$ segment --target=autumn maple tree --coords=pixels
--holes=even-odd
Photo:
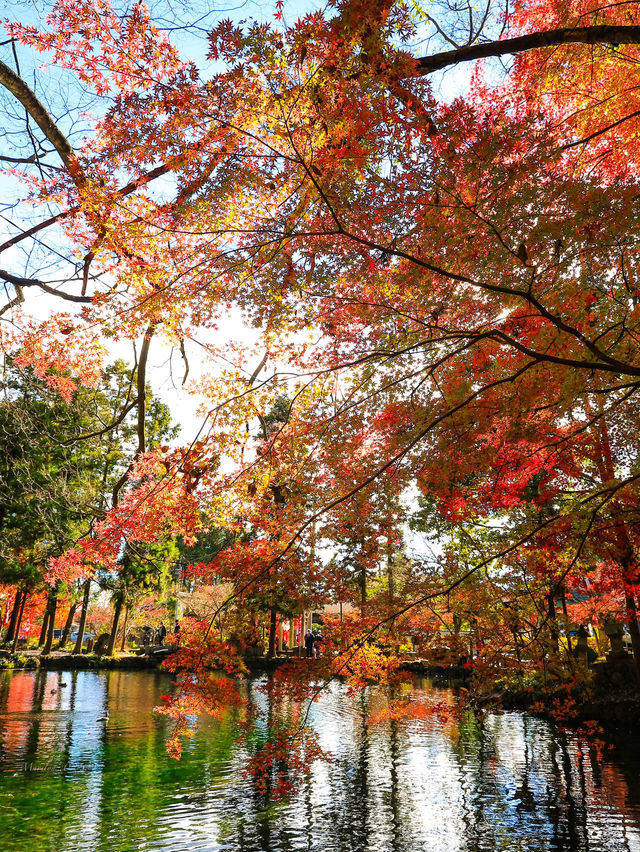
[[[148,453],[143,429],[119,497],[100,522],[97,537],[83,539],[56,565],[69,571],[86,560],[115,566],[122,538],[150,546],[162,535],[183,535],[190,544],[203,523],[237,532],[236,544],[209,568],[235,584],[228,606],[274,609],[278,601],[331,600],[346,583],[329,554],[333,541],[361,540],[362,574],[382,567],[401,539],[403,504],[422,493],[447,527],[447,545],[428,567],[416,562],[396,601],[392,572],[379,595],[360,590],[361,619],[336,627],[326,646],[327,671],[382,678],[411,626],[484,622],[499,646],[511,635],[517,660],[547,632],[558,650],[557,604],[598,576],[603,602],[627,622],[639,665],[637,528],[638,265],[639,10],[637,3],[523,2],[458,11],[447,5],[345,0],[291,22],[281,2],[269,23],[217,21],[208,32],[208,62],[187,61],[141,3],[123,11],[104,0],[57,3],[41,25],[6,22],[8,57],[0,72],[13,117],[4,165],[16,192],[0,272],[7,291],[1,342],[64,396],[96,380],[110,340],[139,340],[142,381],[149,348],[161,339],[181,352],[188,372],[189,352],[226,360],[196,383],[208,414],[192,445]],[[79,92],[59,120],[15,64],[22,51],[39,51]],[[225,340],[226,318],[236,309],[261,335],[260,346],[244,347]],[[209,623],[196,633],[190,665],[201,665],[214,634]],[[472,68],[462,95],[442,98],[452,68]],[[52,308],[44,319],[28,309],[33,292],[47,293]],[[285,416],[267,428],[263,417],[283,395],[291,402]],[[212,685],[199,706],[213,708],[226,688]],[[237,665],[216,638],[211,660]],[[144,394],[138,393],[137,414],[144,418]]]

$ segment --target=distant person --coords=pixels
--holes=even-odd
[[[180,632],[180,623],[179,619],[175,619],[174,628],[174,633],[179,636]]]
[[[167,630],[163,622],[161,624],[158,631],[158,640],[160,645],[164,644],[165,638],[167,634]]]
[[[143,645],[148,648],[151,643],[152,632],[152,628],[148,625],[143,628]]]
[[[312,658],[314,655],[314,649],[315,637],[312,631],[308,630],[306,634],[304,639],[305,643],[306,655],[307,658]]]

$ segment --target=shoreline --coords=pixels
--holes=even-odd
[[[514,690],[507,689],[496,696],[495,706],[486,706],[485,710],[511,710],[527,712],[556,724],[573,728],[596,722],[607,735],[616,737],[639,734],[640,728],[640,689],[628,689],[584,696],[572,695],[563,687],[554,692]],[[6,653],[0,657],[0,671],[79,670],[103,671],[118,670],[143,671],[159,671],[166,654],[128,654],[110,657],[83,654],[78,655],[55,652],[44,657],[37,654],[19,652],[14,655]],[[442,682],[464,684],[472,672],[460,666],[437,666],[426,660],[406,660],[400,665],[401,670],[419,676],[433,678]],[[298,658],[286,657],[256,657],[245,661],[250,675],[268,674]],[[557,712],[557,705],[568,700],[573,706],[566,715]]]
[[[145,655],[135,655],[131,654],[109,657],[90,654],[75,655],[71,654],[56,653],[45,656],[18,652],[14,655],[8,655],[0,657],[0,671],[68,670],[110,670],[115,669],[148,670],[157,669],[162,660]]]
[[[73,669],[153,669],[158,668],[169,653],[169,648],[163,648],[160,653],[142,654],[126,653],[110,657],[91,654],[75,654],[56,651],[46,656],[30,651],[19,651],[14,654],[0,650],[0,670],[30,670],[41,668],[46,670]],[[406,659],[401,664],[399,670],[421,676],[443,678],[449,680],[467,681],[472,671],[461,666],[446,666],[435,664],[423,659]],[[305,657],[289,656],[277,656],[272,658],[264,657],[251,657],[243,660],[250,673],[269,673],[288,663],[305,660]]]
[[[605,735],[614,739],[629,736],[637,736],[640,732],[640,689],[632,688],[606,694],[597,693],[583,697],[571,695],[565,688],[554,692],[533,692],[505,691],[501,699],[501,709],[512,710],[527,712],[558,725],[573,728],[584,726],[589,727],[591,723],[596,723]],[[557,705],[568,701],[574,705],[563,719],[563,712],[558,713]]]

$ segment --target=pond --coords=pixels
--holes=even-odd
[[[445,852],[571,850],[618,852],[640,850],[640,751],[635,743],[602,756],[576,735],[559,732],[546,722],[521,713],[488,716],[481,724],[468,717],[459,725],[441,715],[402,723],[376,718],[375,697],[347,695],[343,686],[334,684],[312,708],[311,718],[323,746],[333,754],[332,762],[317,762],[295,795],[278,803],[268,802],[242,772],[243,752],[237,741],[237,710],[202,725],[178,763],[166,754],[164,744],[169,722],[151,711],[170,687],[168,676],[155,672],[3,672],[0,681],[0,850],[75,852],[186,852],[224,850],[265,852]],[[415,688],[430,701],[453,703],[453,694],[421,680]],[[264,701],[256,682],[247,685],[256,701]]]

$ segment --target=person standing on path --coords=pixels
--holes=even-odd
[[[309,629],[305,635],[305,642],[306,654],[307,658],[312,658],[314,654],[314,647],[315,637],[312,631]]]

